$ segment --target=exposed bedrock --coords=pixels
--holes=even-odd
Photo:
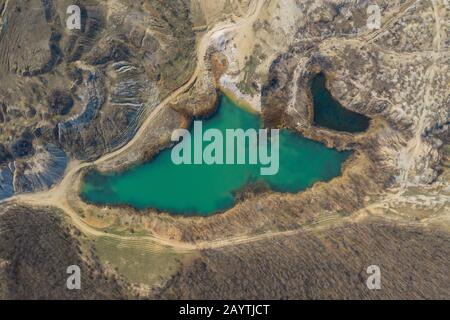
[[[0,200],[3,199],[8,198],[14,195],[13,176],[14,171],[14,167],[13,163],[9,163],[11,164],[1,166],[0,169]]]
[[[69,150],[73,157],[84,160],[92,160],[109,151],[113,150],[129,141],[139,127],[146,115],[154,109],[159,101],[159,94],[154,85],[149,81],[141,67],[123,61],[112,64],[106,71],[93,74],[89,74],[86,84],[86,105],[83,112],[66,122],[58,124],[58,130],[59,143]]]
[[[37,147],[34,155],[30,158],[14,161],[0,167],[0,199],[8,198],[16,193],[37,191],[49,188],[60,180],[63,176],[68,163],[68,158],[65,152],[53,144],[46,145]]]
[[[68,163],[68,158],[65,152],[54,145],[50,144],[38,148],[34,156],[26,161],[16,161],[16,166],[15,191],[18,192],[34,192],[32,191],[47,189],[60,180],[63,176]]]

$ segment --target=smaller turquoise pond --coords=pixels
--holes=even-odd
[[[210,215],[231,208],[235,203],[235,193],[252,183],[264,184],[272,190],[282,192],[296,192],[304,190],[318,181],[327,181],[340,175],[342,165],[352,152],[340,152],[286,130],[280,130],[279,174],[271,176],[260,176],[260,165],[241,164],[225,165],[217,164],[185,165],[175,165],[171,158],[171,149],[164,150],[151,161],[119,173],[101,174],[95,171],[89,172],[84,178],[81,190],[81,198],[88,202],[104,205],[128,205],[138,209],[154,208],[174,214],[197,215]],[[203,122],[203,129],[216,128],[223,132],[227,129],[240,129],[260,128],[260,116],[248,112],[237,106],[226,97],[222,97],[217,113]]]

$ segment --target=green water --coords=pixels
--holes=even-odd
[[[307,139],[286,130],[280,130],[279,172],[272,176],[260,176],[260,165],[226,165],[205,165],[174,165],[171,159],[171,149],[166,149],[149,162],[116,174],[103,174],[93,171],[86,175],[81,192],[82,198],[86,201],[98,204],[119,205],[129,205],[138,209],[153,208],[176,214],[197,215],[210,215],[234,206],[236,192],[245,187],[253,184],[281,192],[296,192],[306,189],[316,182],[329,180],[340,174],[342,164],[349,156],[351,152],[341,152],[327,148],[321,144]],[[260,117],[235,105],[227,97],[222,97],[217,113],[203,122],[203,129],[216,128],[223,132],[227,129],[237,129],[260,128]]]
[[[326,87],[326,79],[324,74],[320,73],[312,80],[311,87],[314,105],[314,124],[318,126],[327,128],[339,131],[343,131],[355,133],[367,130],[370,124],[370,119],[362,115],[344,108],[334,99]]]

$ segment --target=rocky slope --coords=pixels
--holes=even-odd
[[[191,19],[190,2],[183,0],[166,2],[156,1],[146,1],[138,4],[133,1],[122,0],[109,3],[94,0],[76,1],[81,10],[81,30],[70,30],[66,27],[67,9],[73,2],[47,0],[15,1],[1,0],[0,5],[0,100],[0,174],[3,178],[0,182],[0,199],[15,193],[40,190],[58,182],[62,173],[59,166],[43,179],[30,179],[17,172],[17,161],[26,161],[30,171],[39,150],[51,144],[60,149],[71,159],[92,160],[123,145],[131,139],[143,120],[167,95],[186,81],[195,65],[195,34]],[[17,175],[19,183],[11,183],[10,175]]]

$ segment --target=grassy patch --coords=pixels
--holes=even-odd
[[[95,241],[95,247],[98,255],[103,262],[114,268],[129,281],[133,283],[144,284],[150,286],[154,286],[160,284],[178,270],[181,264],[188,259],[192,258],[195,254],[194,252],[186,253],[175,252],[173,249],[149,242],[125,241],[118,240],[105,237],[101,237]]]
[[[255,90],[253,87],[252,82],[255,72],[259,62],[258,58],[256,56],[252,55],[247,61],[243,71],[244,71],[244,79],[240,82],[237,85],[238,89],[244,94],[253,95]]]

